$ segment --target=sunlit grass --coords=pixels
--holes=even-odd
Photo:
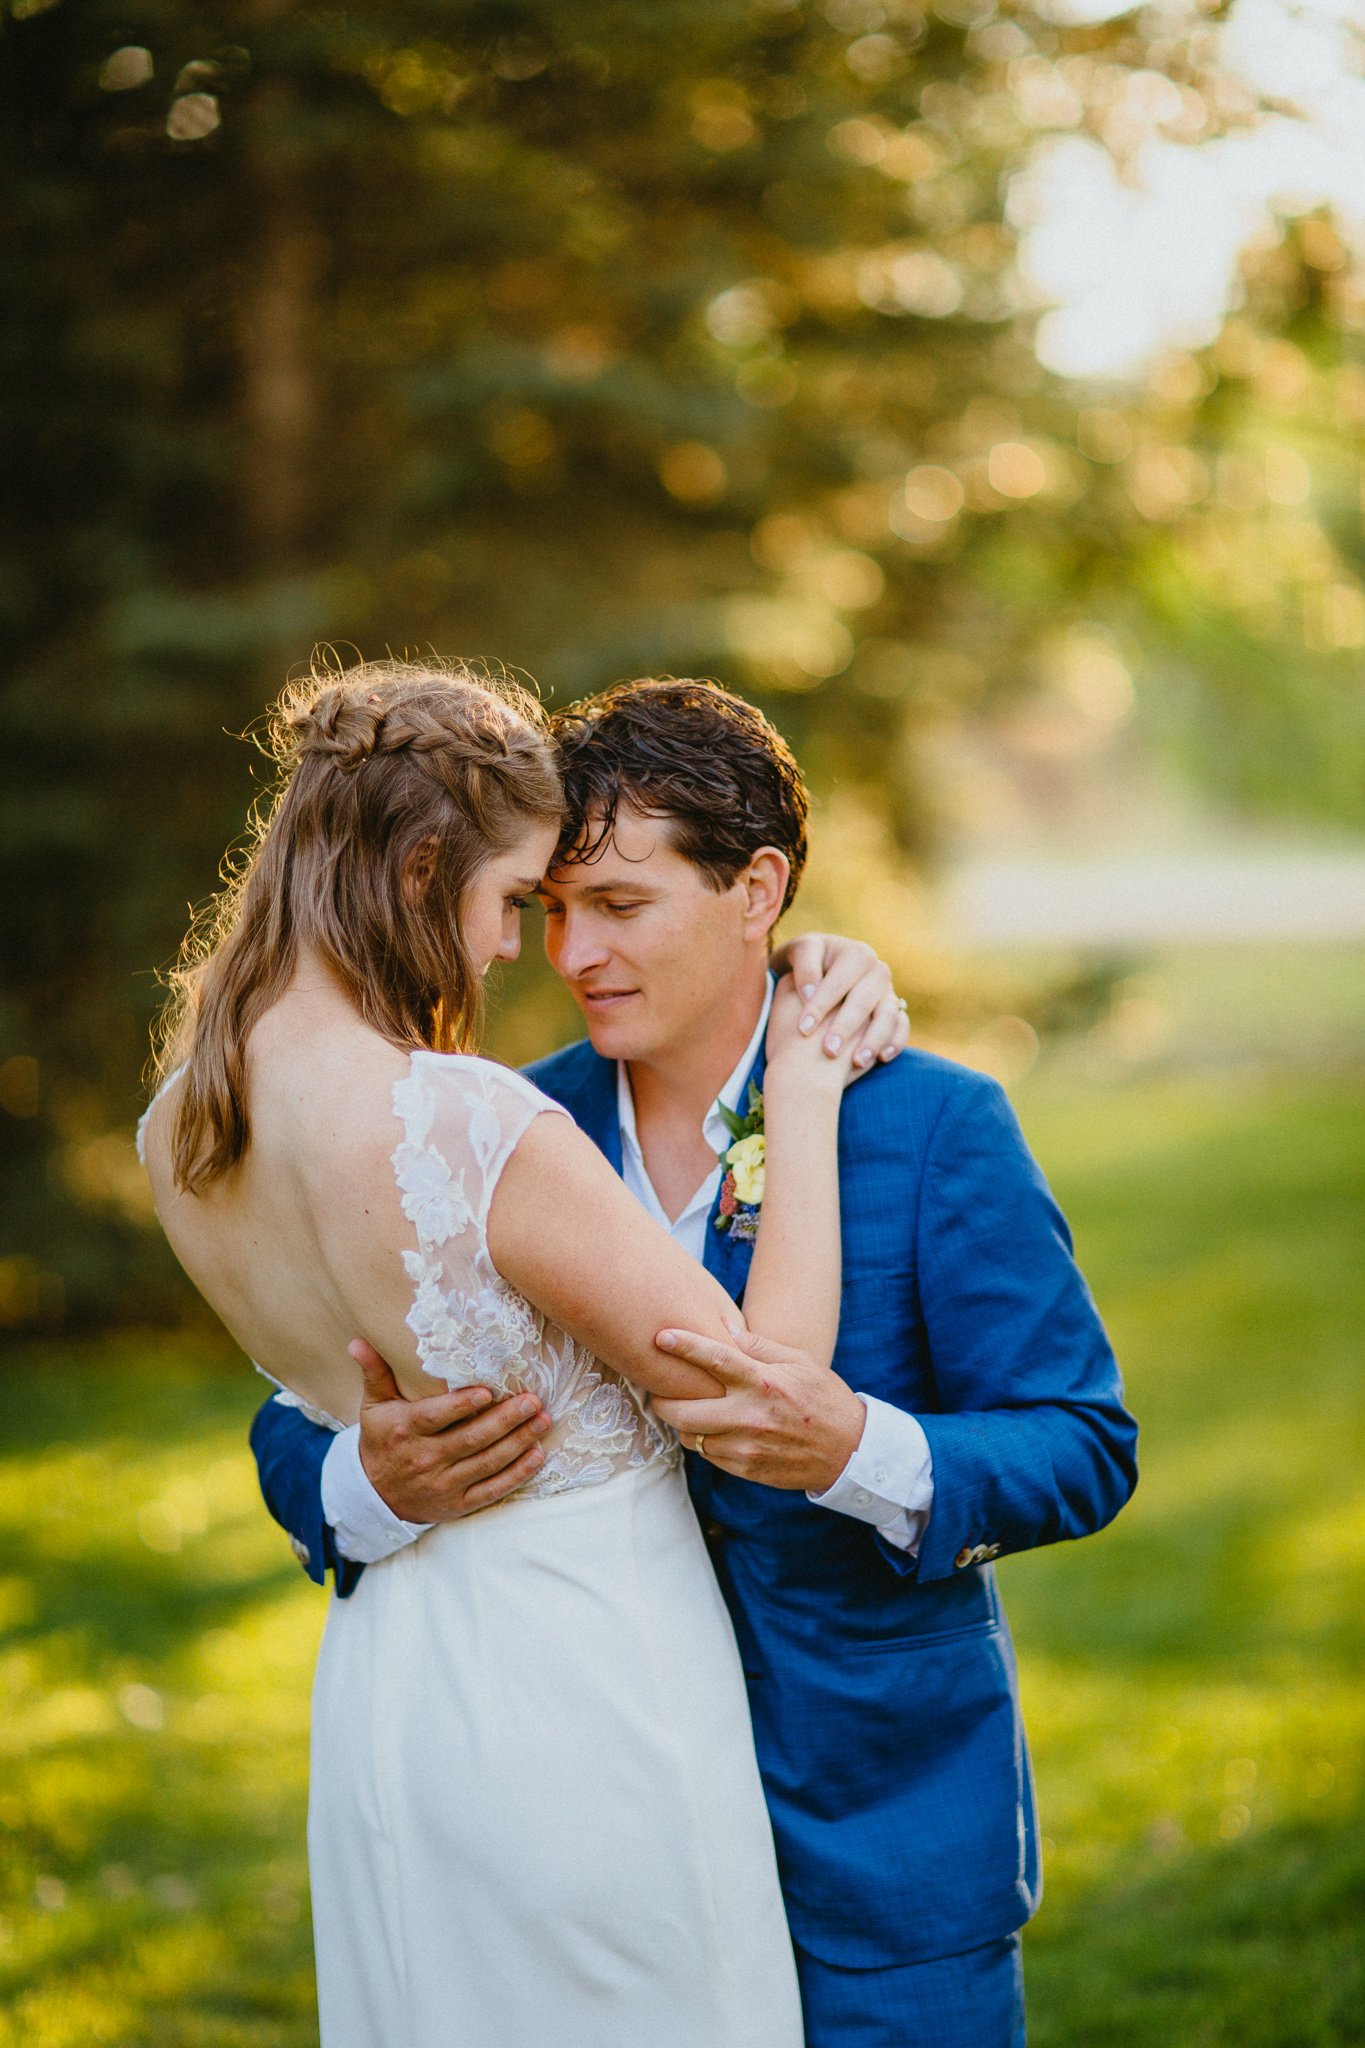
[[[309,1962],[303,1837],[308,1682],[324,1607],[261,1508],[243,1431],[260,1389],[242,1365],[199,1340],[158,1338],[28,1352],[6,1375],[6,1459],[0,1473],[1,1608],[7,1623],[0,1663],[0,1749],[5,1759],[0,1816],[0,2042],[7,2048],[93,2048],[93,2044],[290,2048],[316,2040]]]
[[[1365,1649],[1365,1415],[1359,1334],[1365,1325],[1365,1097],[1356,1087],[1162,1083],[1086,1098],[1024,1097],[1023,1116],[1077,1227],[1080,1254],[1106,1312],[1144,1428],[1142,1487],[1114,1529],[1086,1545],[1011,1561],[1001,1575],[1017,1631],[1047,1847],[1047,1902],[1027,1941],[1033,2040],[1038,2048],[1213,2043],[1266,2048],[1365,2041],[1365,1838],[1361,1832]]]
[[[1001,1574],[1019,1645],[1047,1847],[1048,1898],[1027,1947],[1034,2048],[1330,2048],[1365,2040],[1365,1855],[1361,1835],[1365,1541],[1359,1336],[1364,1323],[1365,1099],[1348,1085],[1167,1081],[1081,1094],[1042,1080],[1020,1103],[1027,1128],[1067,1206],[1144,1425],[1143,1486],[1119,1524],[1095,1541],[1008,1562]],[[324,1607],[260,1506],[244,1433],[260,1384],[205,1339],[156,1337],[28,1350],[5,1370],[0,1517],[0,2048],[300,2048],[315,2042],[303,1843],[308,1683]]]

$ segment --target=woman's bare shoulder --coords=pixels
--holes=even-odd
[[[280,1039],[259,1029],[248,1044],[246,1106],[251,1136],[244,1165],[287,1155],[302,1166],[311,1155],[321,1159],[387,1157],[395,1143],[394,1089],[410,1074],[410,1054],[369,1032],[324,1037],[311,1044]],[[138,1147],[156,1192],[168,1192],[177,1113],[187,1069],[184,1065],[167,1078],[138,1124]]]

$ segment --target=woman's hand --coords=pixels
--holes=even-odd
[[[792,1086],[804,1095],[813,1090],[837,1097],[861,1070],[855,1063],[858,1040],[844,1039],[834,1052],[802,1023],[808,1009],[792,978],[785,976],[776,984],[766,1037],[765,1098],[773,1088]]]
[[[897,1057],[908,1043],[910,1026],[905,1003],[896,996],[891,971],[868,944],[844,937],[817,933],[804,935],[775,950],[770,964],[779,976],[788,976],[804,1000],[801,1027],[806,1035],[821,1034],[821,1044],[832,1059],[851,1047],[854,1074],[867,1071],[876,1061],[887,1062]]]

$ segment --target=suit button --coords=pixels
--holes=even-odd
[[[311,1561],[311,1554],[308,1548],[298,1537],[290,1536],[290,1542],[291,1548],[301,1567],[307,1570]]]
[[[954,1562],[956,1569],[963,1569],[975,1562],[975,1553],[971,1547],[964,1547],[956,1556]]]
[[[724,1539],[725,1530],[715,1519],[709,1518],[702,1523],[702,1529],[704,1537],[708,1543],[717,1543]]]

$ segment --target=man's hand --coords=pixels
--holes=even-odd
[[[472,1386],[410,1402],[402,1395],[388,1365],[364,1339],[350,1344],[348,1354],[360,1365],[365,1381],[360,1417],[360,1458],[368,1479],[393,1513],[407,1522],[448,1522],[494,1504],[524,1484],[542,1464],[544,1455],[538,1443],[552,1422],[534,1395],[519,1395],[496,1401],[488,1387]]]
[[[664,1330],[655,1339],[661,1350],[704,1367],[727,1388],[723,1398],[700,1400],[654,1399],[653,1410],[681,1433],[687,1448],[695,1448],[698,1435],[704,1437],[703,1457],[733,1475],[778,1488],[822,1493],[835,1483],[858,1446],[866,1420],[864,1405],[846,1383],[803,1353],[750,1333],[738,1335],[728,1344],[680,1330]]]
[[[892,973],[869,944],[835,935],[815,933],[798,937],[774,951],[771,964],[777,973],[790,973],[805,1005],[800,1028],[808,1035],[822,1028],[824,1049],[833,1057],[849,1044],[857,1046],[852,1060],[855,1073],[897,1057],[909,1041],[909,1022],[904,1003],[896,996]]]

